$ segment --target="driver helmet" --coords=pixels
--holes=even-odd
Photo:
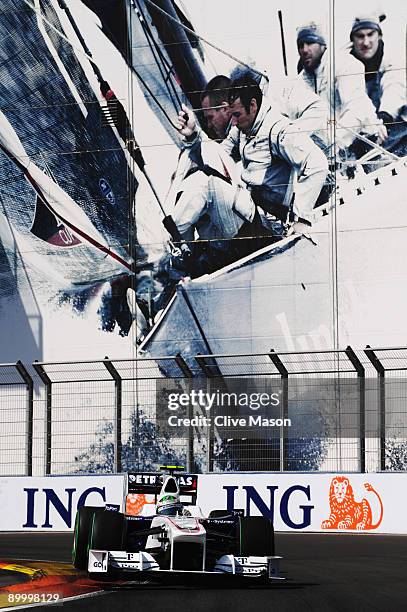
[[[166,475],[162,477],[163,483],[157,499],[156,512],[161,515],[174,516],[178,514],[182,514],[183,506],[180,501],[180,495],[178,483],[172,475]]]
[[[183,506],[180,501],[179,495],[175,494],[165,494],[158,499],[157,504],[156,511],[158,515],[175,516],[181,514],[183,510]]]

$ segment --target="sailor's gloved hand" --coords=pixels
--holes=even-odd
[[[382,145],[384,143],[388,136],[386,125],[385,126],[383,122],[382,124],[378,124],[374,133],[370,134],[368,134],[368,138],[373,142],[376,142],[378,145]]]
[[[170,264],[169,271],[171,277],[179,279],[190,275],[191,258],[191,254],[185,254],[179,249],[173,249],[171,253],[170,260]]]
[[[182,108],[178,115],[177,127],[180,132],[186,139],[190,139],[196,135],[196,123],[194,115],[191,109],[182,104]]]

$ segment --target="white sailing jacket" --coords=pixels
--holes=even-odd
[[[406,96],[406,72],[401,57],[396,55],[386,44],[383,47],[383,56],[377,74],[367,89],[372,88],[369,94],[377,112],[386,112],[395,119],[399,117],[400,109],[407,103]],[[347,48],[348,54],[352,49],[352,43]],[[360,62],[362,65],[364,70],[364,63]]]
[[[314,219],[313,207],[324,184],[328,171],[328,161],[321,150],[302,129],[301,125],[293,123],[272,108],[265,97],[263,101],[249,135],[243,134],[236,126],[232,127],[222,145],[229,154],[238,147],[243,166],[241,178],[250,190],[257,186],[275,194],[282,204],[289,208],[293,200],[293,210],[296,215],[312,223]]]
[[[165,203],[166,209],[171,215],[184,240],[193,240],[196,232],[200,239],[227,239],[235,237],[245,221],[252,221],[255,214],[255,206],[247,189],[241,184],[235,163],[217,142],[209,141],[202,142],[200,150],[202,162],[215,171],[219,176],[208,175],[190,158],[190,150],[186,149],[180,155],[177,168]]]
[[[298,79],[302,80],[311,90],[325,100],[330,110],[331,119],[335,121],[335,138],[340,147],[348,147],[356,136],[347,128],[370,135],[377,134],[378,125],[382,123],[378,118],[373,104],[366,92],[363,64],[347,52],[340,51],[335,57],[334,95],[332,95],[332,84],[330,80],[329,52],[325,51],[317,68],[311,72],[304,70],[298,75]]]
[[[309,88],[302,80],[285,78],[283,81],[268,87],[268,93],[264,92],[269,99],[273,109],[289,119],[294,124],[298,131],[302,131],[308,135],[317,134],[325,143],[327,139],[328,109],[327,102]]]

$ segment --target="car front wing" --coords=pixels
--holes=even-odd
[[[282,557],[276,556],[263,557],[247,556],[223,555],[215,561],[214,569],[210,571],[204,570],[197,570],[161,569],[157,561],[150,553],[143,551],[138,552],[112,551],[90,549],[88,559],[88,572],[92,574],[104,574],[115,570],[134,573],[145,572],[152,572],[204,574],[232,575],[244,577],[267,577],[272,580],[282,580],[279,573],[279,562]]]

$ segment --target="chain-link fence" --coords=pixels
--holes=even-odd
[[[0,474],[32,474],[33,411],[33,380],[24,366],[20,361],[14,364],[0,364]]]
[[[161,463],[180,462],[190,471],[360,471],[405,470],[407,466],[407,383],[403,375],[407,367],[407,348],[369,348],[359,352],[349,348],[335,351],[296,352],[237,355],[198,355],[186,362],[181,356],[148,359],[47,363],[35,363],[27,367],[21,363],[0,365],[0,475],[107,473],[131,470],[156,470]]]

